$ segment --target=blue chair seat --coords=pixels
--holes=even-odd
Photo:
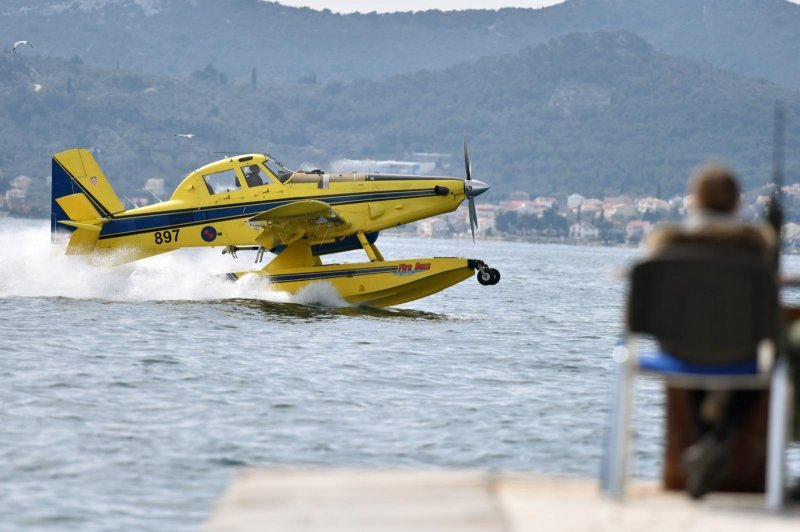
[[[755,359],[733,364],[717,365],[703,365],[690,363],[663,352],[642,353],[638,360],[639,370],[647,372],[654,372],[672,375],[695,375],[714,376],[757,375],[759,371],[757,363]]]

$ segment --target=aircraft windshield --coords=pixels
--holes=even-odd
[[[284,182],[292,176],[294,172],[290,171],[283,165],[274,159],[268,158],[264,163],[270,172],[274,174],[276,178],[282,182]]]

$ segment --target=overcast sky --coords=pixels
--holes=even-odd
[[[293,6],[303,6],[321,10],[327,8],[335,12],[346,13],[357,12],[376,12],[414,11],[431,9],[450,10],[477,9],[498,9],[504,7],[520,7],[537,8],[562,3],[563,0],[276,0],[283,4]],[[795,3],[800,3],[800,0],[789,0]]]
[[[323,9],[327,8],[335,12],[347,13],[354,12],[373,12],[415,11],[432,9],[449,10],[478,9],[496,9],[504,7],[542,7],[560,3],[564,0],[277,0],[279,3],[292,6],[303,6],[318,9]]]

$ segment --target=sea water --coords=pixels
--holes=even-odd
[[[624,284],[618,275],[640,255],[639,249],[542,245],[494,241],[436,240],[382,236],[378,243],[386,259],[459,255],[483,260],[502,272],[499,285],[484,287],[473,278],[433,296],[381,311],[345,305],[326,284],[292,297],[257,283],[229,283],[217,274],[253,268],[253,254],[241,253],[237,261],[215,249],[173,253],[112,269],[52,252],[47,221],[6,220],[0,230],[0,489],[0,529],[71,530],[193,530],[200,526],[234,474],[243,467],[474,468],[597,477],[611,395],[611,352],[620,340]],[[633,475],[654,479],[659,475],[664,400],[659,382],[640,379],[637,385],[636,435]],[[788,268],[800,272],[800,261],[789,257]],[[363,260],[358,253],[348,253],[344,260]]]

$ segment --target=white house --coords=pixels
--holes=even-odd
[[[646,198],[641,198],[636,201],[636,206],[639,213],[647,213],[666,212],[671,208],[668,202],[654,197],[644,197]]]
[[[417,227],[417,235],[424,237],[445,237],[449,235],[449,227],[445,219],[438,217],[432,217],[418,222]]]
[[[586,198],[580,194],[574,193],[567,197],[567,209],[575,209],[582,205]]]
[[[599,229],[590,223],[581,221],[571,225],[569,229],[569,237],[576,240],[583,241],[594,240],[599,237]]]

